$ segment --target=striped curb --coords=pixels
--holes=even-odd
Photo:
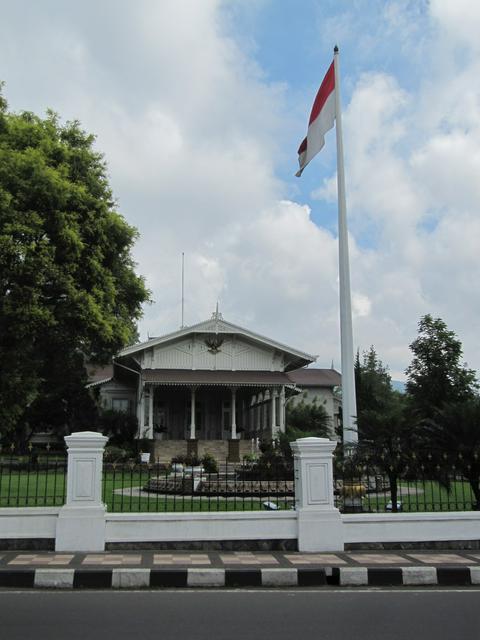
[[[309,568],[237,568],[233,569],[203,568],[166,569],[162,568],[124,568],[104,569],[92,568],[70,569],[26,568],[0,569],[0,588],[96,589],[183,588],[214,588],[225,587],[236,588],[269,587],[367,586],[378,587],[405,586],[459,586],[480,585],[480,567],[437,567],[425,566],[391,567],[349,567]]]

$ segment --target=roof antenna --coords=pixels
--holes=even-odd
[[[184,321],[184,252],[182,252],[182,256],[181,285],[181,329],[185,328]]]

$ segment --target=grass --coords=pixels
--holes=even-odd
[[[449,490],[435,481],[412,481],[408,482],[400,481],[398,499],[402,504],[402,512],[463,511],[473,510],[474,496],[469,483],[465,481],[452,481]],[[363,509],[381,512],[386,511],[386,506],[391,501],[389,492],[385,494],[367,494],[363,501]]]
[[[241,511],[264,510],[263,501],[272,500],[282,509],[289,509],[291,503],[282,498],[234,497],[227,499],[215,496],[201,498],[194,495],[170,495],[152,494],[148,497],[138,495],[138,489],[146,484],[148,474],[135,471],[122,475],[109,470],[104,473],[102,489],[103,498],[109,512],[174,512],[219,511]],[[35,506],[40,507],[61,506],[65,503],[66,489],[66,474],[63,468],[52,468],[47,471],[22,471],[0,468],[0,507],[22,507]]]

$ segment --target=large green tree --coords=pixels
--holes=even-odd
[[[406,391],[415,412],[420,419],[434,418],[438,409],[445,403],[450,404],[460,402],[473,398],[478,387],[475,372],[461,362],[463,353],[462,344],[454,332],[448,329],[444,321],[439,318],[434,318],[428,314],[420,319],[418,327],[418,337],[411,343],[410,348],[413,354],[412,362],[406,371],[407,377]]]
[[[105,362],[121,347],[132,341],[136,334],[136,320],[141,316],[141,306],[149,295],[142,278],[136,275],[130,252],[137,233],[117,212],[108,180],[103,156],[94,149],[94,136],[83,131],[78,122],[63,123],[50,111],[44,119],[26,111],[18,114],[8,112],[6,103],[0,94],[0,427],[4,434],[29,421],[32,428],[43,422],[52,426],[82,426],[82,421],[90,419],[84,410],[88,401],[85,390],[85,360]]]
[[[397,511],[398,483],[408,464],[414,436],[406,409],[406,403],[404,395],[394,390],[391,384],[391,376],[372,346],[361,358],[358,352],[355,364],[355,376],[357,396],[357,420],[359,441],[353,456],[346,464],[358,465],[367,464],[388,476],[393,511]]]

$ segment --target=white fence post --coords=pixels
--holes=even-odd
[[[105,545],[105,506],[102,502],[102,474],[104,446],[109,439],[98,432],[77,432],[64,438],[68,448],[67,485],[67,495],[66,504],[61,508],[57,522],[55,551],[104,551]]]
[[[297,439],[291,446],[294,456],[295,480],[295,498],[298,517],[298,551],[316,552],[321,551],[342,551],[344,547],[344,533],[340,512],[334,507],[333,476],[333,451],[337,445],[336,442],[323,438],[310,437]]]

